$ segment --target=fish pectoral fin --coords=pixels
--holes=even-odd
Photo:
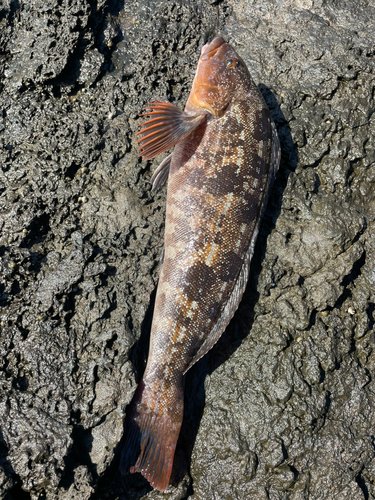
[[[156,101],[147,105],[144,109],[149,111],[140,115],[141,116],[151,115],[151,119],[140,125],[143,129],[135,135],[148,133],[145,136],[137,140],[139,147],[139,156],[142,156],[145,160],[151,159],[173,147],[184,139],[206,119],[206,114],[189,115],[170,103],[165,103],[156,99]]]
[[[155,171],[151,178],[152,188],[152,192],[155,192],[159,190],[163,185],[168,177],[170,165],[171,161],[172,153],[171,153],[162,161]]]

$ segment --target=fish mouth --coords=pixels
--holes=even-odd
[[[201,54],[200,59],[202,60],[206,60],[214,56],[217,51],[222,45],[226,43],[224,39],[220,36],[218,36],[213,39],[211,43],[209,44],[204,45],[201,50]]]

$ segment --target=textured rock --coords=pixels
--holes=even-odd
[[[371,2],[292,0],[199,1],[188,3],[160,1],[36,2],[5,1],[0,8],[0,367],[0,497],[9,500],[45,498],[49,500],[144,498],[201,499],[365,500],[375,498],[374,399],[375,246],[374,49],[375,35]],[[282,144],[282,163],[264,219],[244,300],[222,339],[189,373],[186,386],[186,410],[176,462],[175,483],[165,496],[155,491],[138,475],[121,478],[116,469],[116,447],[121,438],[125,413],[146,357],[149,326],[162,246],[165,191],[152,196],[149,181],[157,162],[138,161],[134,135],[142,106],[154,97],[184,106],[193,78],[200,47],[219,33],[229,40],[244,59],[269,104]]]

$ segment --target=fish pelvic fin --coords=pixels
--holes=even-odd
[[[145,403],[147,390],[142,380],[130,405],[126,421],[125,437],[120,460],[120,470],[122,474],[140,472],[154,488],[162,492],[167,489],[171,476],[176,446],[180,431],[183,415],[183,390],[182,385],[177,392],[179,400],[170,405],[162,410],[157,411],[148,407]],[[173,406],[173,410],[169,409]]]
[[[172,153],[171,153],[162,161],[155,171],[151,178],[152,188],[152,192],[156,192],[162,187],[166,180],[169,174]]]
[[[173,147],[184,139],[201,124],[206,120],[207,114],[198,114],[192,115],[182,111],[177,107],[172,104],[157,100],[148,104],[144,109],[148,111],[139,116],[145,116],[149,115],[151,118],[139,126],[143,128],[135,135],[146,134],[136,141],[139,146],[139,156],[141,156],[146,160],[151,159]]]

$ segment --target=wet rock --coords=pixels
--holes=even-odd
[[[375,453],[373,439],[375,407],[373,374],[374,368],[375,274],[374,37],[371,6],[362,2],[264,1],[202,1],[186,3],[160,1],[38,2],[4,2],[0,9],[0,167],[0,496],[9,500],[45,498],[49,500],[170,498],[175,499],[375,499]],[[139,474],[122,478],[117,471],[116,450],[122,435],[125,413],[144,365],[153,300],[163,242],[165,190],[152,196],[149,181],[159,159],[150,164],[139,160],[134,136],[142,106],[155,97],[184,106],[194,74],[200,47],[219,32],[229,40],[243,57],[266,99],[277,126],[282,146],[282,162],[263,222],[244,299],[221,341],[187,374],[185,420],[176,456],[174,482],[165,495],[153,490]]]
[[[4,74],[7,80],[7,86],[20,87],[28,82],[34,84],[40,84],[57,77],[63,72],[69,62],[69,58],[76,52],[88,22],[89,10],[89,5],[78,0],[68,1],[64,0],[57,6],[55,2],[35,1],[31,3],[18,6],[13,19],[17,21],[17,26],[9,40],[7,46],[9,57],[9,63],[6,68]]]

